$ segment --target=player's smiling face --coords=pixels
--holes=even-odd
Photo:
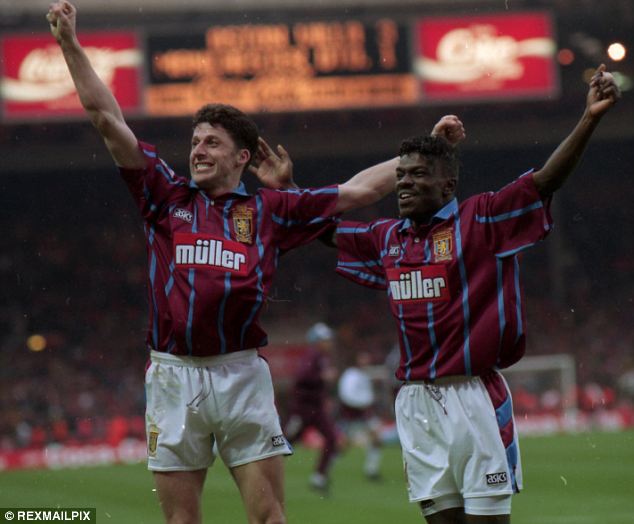
[[[439,159],[430,160],[419,153],[410,153],[400,157],[399,164],[396,170],[396,189],[400,218],[410,218],[415,224],[419,225],[428,223],[432,216],[453,198],[456,187],[456,179],[446,175],[442,167],[442,163]]]
[[[251,156],[247,149],[238,149],[234,141],[227,131],[221,126],[204,122],[197,125],[194,129],[192,137],[190,156],[190,172],[192,178],[200,188],[205,190],[212,196],[217,196],[235,189],[238,185],[245,165]]]

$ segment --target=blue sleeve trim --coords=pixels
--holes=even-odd
[[[315,189],[297,189],[279,190],[280,192],[284,192],[292,194],[296,194],[300,195],[307,194],[315,195],[324,194],[338,194],[338,186],[333,187],[327,187]]]
[[[531,247],[535,245],[534,241],[533,243],[526,244],[505,252],[497,253],[494,255],[498,258],[503,258],[514,255]]]
[[[543,207],[543,202],[540,200],[528,206],[520,209],[515,210],[505,213],[493,216],[483,216],[476,214],[474,219],[479,223],[495,223],[511,219],[526,214],[535,210]]]
[[[371,260],[373,261],[353,262],[338,262],[338,266],[343,267],[365,267],[382,266],[382,261],[380,260]]]
[[[371,274],[342,267],[338,263],[337,270],[348,274],[358,280],[362,282],[366,282],[383,286],[387,285],[385,279],[376,276]]]
[[[275,223],[284,227],[288,227],[319,224],[320,223],[333,220],[331,217],[316,217],[309,220],[287,220],[277,215],[272,213],[271,217]]]

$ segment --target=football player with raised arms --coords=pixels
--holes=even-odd
[[[194,116],[189,162],[190,178],[180,177],[161,159],[155,146],[139,141],[126,122],[114,96],[94,71],[76,35],[76,8],[65,0],[51,4],[47,16],[51,31],[59,45],[83,107],[105,144],[143,217],[148,261],[149,320],[146,341],[151,363],[146,373],[148,466],[153,473],[160,504],[168,523],[201,523],[201,496],[208,468],[214,463],[216,451],[229,469],[240,492],[249,523],[285,523],[282,456],[292,453],[279,425],[268,364],[258,355],[258,348],[267,344],[267,336],[258,322],[281,254],[321,236],[338,213],[374,202],[393,189],[392,179],[397,160],[393,159],[362,171],[343,184],[312,190],[261,189],[254,195],[247,193],[240,177],[251,167],[264,184],[275,189],[290,182],[273,176],[290,161],[281,148],[278,157],[263,143],[258,150],[259,133],[253,120],[231,105],[205,104]],[[461,125],[456,118],[445,118],[435,127],[435,132],[459,140]]]

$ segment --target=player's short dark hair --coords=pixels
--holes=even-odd
[[[425,135],[427,136],[415,136],[407,138],[402,141],[399,151],[399,157],[408,154],[417,153],[434,162],[440,160],[443,164],[446,175],[457,179],[459,174],[459,160],[456,148],[445,139],[439,136]]]
[[[199,109],[193,117],[193,128],[202,123],[207,123],[211,125],[218,125],[224,128],[232,138],[239,149],[248,149],[251,154],[252,160],[257,152],[259,132],[256,123],[248,116],[238,109],[230,105],[222,104],[207,104]]]

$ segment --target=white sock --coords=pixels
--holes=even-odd
[[[381,460],[382,457],[381,448],[372,446],[367,449],[364,470],[365,474],[370,475],[376,475],[379,473]]]

